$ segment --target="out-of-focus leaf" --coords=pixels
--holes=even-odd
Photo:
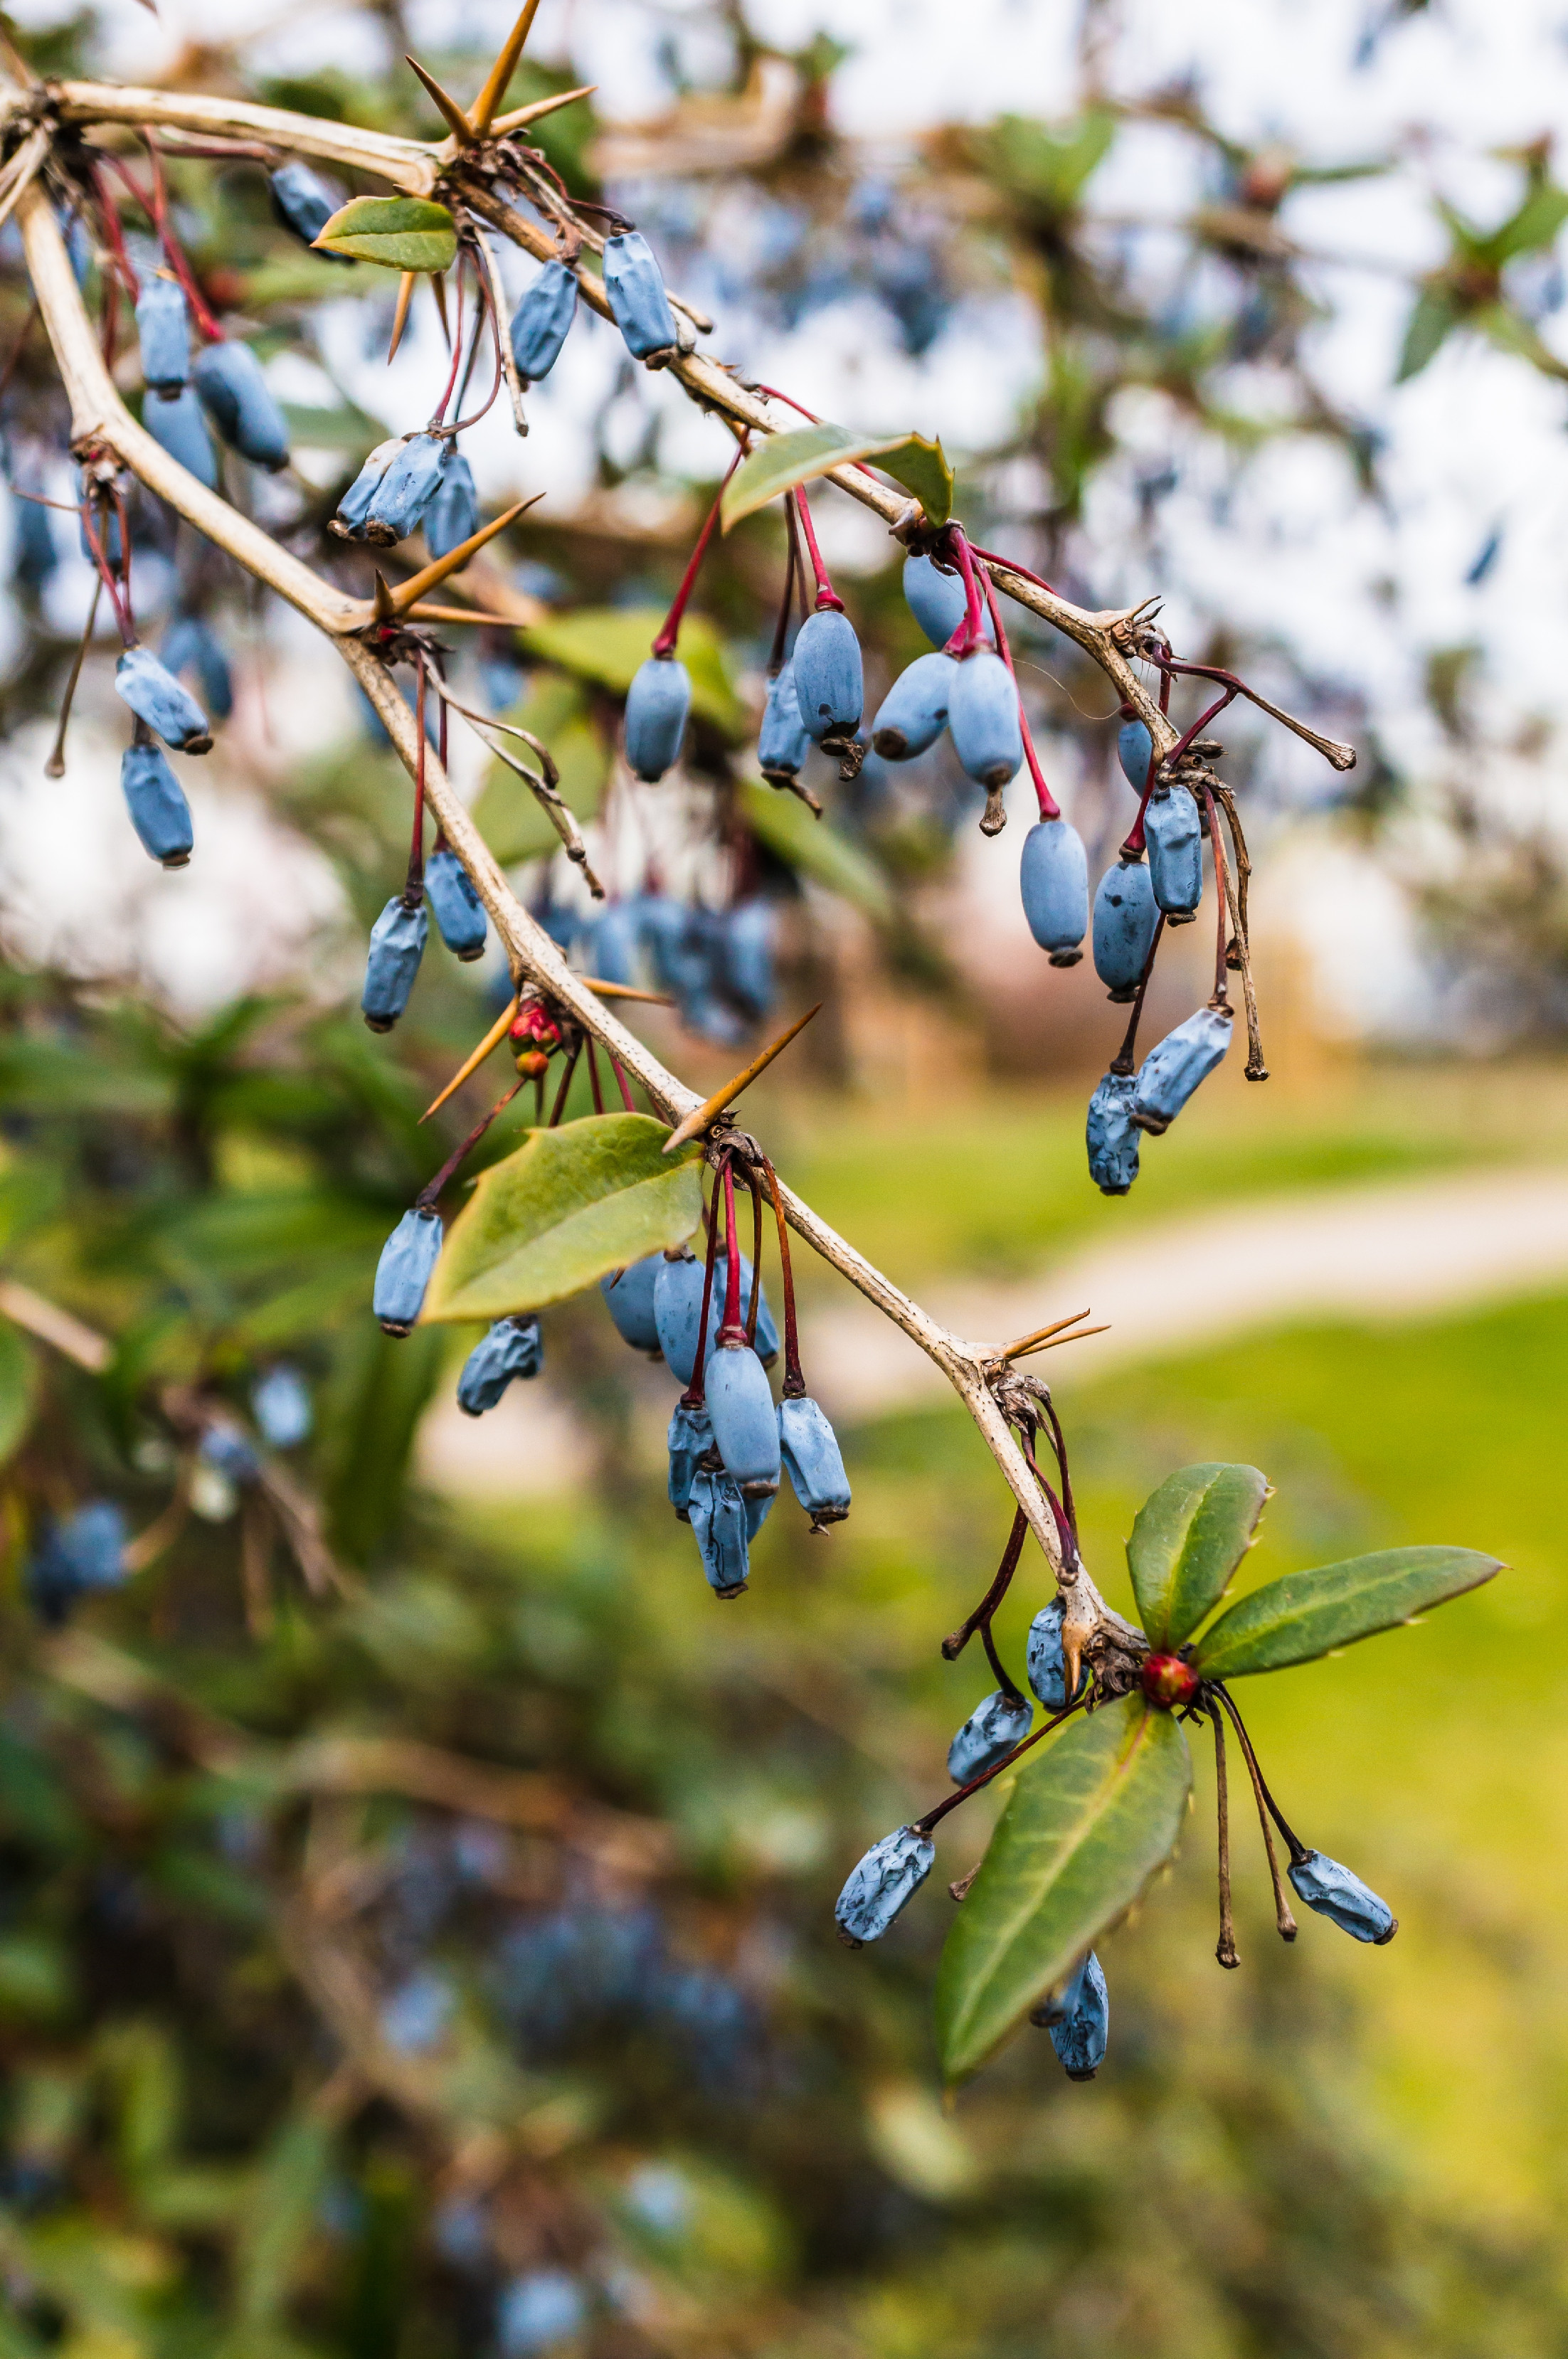
[[[1191,1780],[1191,1765],[1184,1734],[1171,1713],[1154,1709],[1135,1694],[1070,1725],[1042,1756],[1020,1768],[980,1870],[947,1935],[936,1990],[937,2029],[944,2075],[954,2082],[976,2071],[1042,1997],[1061,1982],[1104,1931],[1130,1908],[1178,1841]]]
[[[1484,307],[1474,315],[1471,324],[1503,352],[1527,359],[1543,375],[1560,380],[1568,378],[1568,366],[1551,350],[1531,322],[1510,304],[1502,301]]]
[[[663,610],[648,608],[581,608],[548,618],[518,634],[524,652],[624,696],[665,620]],[[730,682],[717,634],[702,616],[688,614],[681,626],[678,654],[692,682],[692,712],[735,743],[748,732],[748,714]]]
[[[398,196],[356,198],[332,214],[312,244],[317,249],[401,271],[444,272],[456,257],[456,231],[452,216],[445,206],[426,199]]]
[[[1402,383],[1414,376],[1428,364],[1462,316],[1462,310],[1447,285],[1440,281],[1425,285],[1419,294],[1406,330],[1396,381]]]
[[[1218,1603],[1251,1542],[1269,1487],[1260,1471],[1242,1464],[1203,1463],[1181,1469],[1160,1484],[1138,1511],[1126,1550],[1140,1618],[1152,1646],[1160,1652],[1178,1648]]]
[[[1426,1609],[1485,1583],[1504,1567],[1499,1560],[1477,1551],[1451,1547],[1420,1546],[1377,1551],[1349,1560],[1293,1574],[1265,1585],[1231,1606],[1200,1640],[1192,1658],[1202,1677],[1223,1680],[1295,1665],[1410,1620]]]
[[[972,136],[970,150],[987,178],[1025,211],[1042,213],[1054,221],[1073,209],[1092,174],[1107,153],[1116,135],[1117,120],[1108,110],[1091,108],[1078,120],[1055,132],[1032,118],[1009,114]]]
[[[37,1932],[18,1931],[0,1938],[0,2018],[49,2020],[66,2013],[77,1994],[71,1956],[63,1943],[51,1936]]]
[[[814,480],[838,466],[869,460],[905,486],[920,502],[931,524],[945,524],[952,513],[953,477],[940,442],[911,433],[891,437],[869,436],[825,422],[772,436],[748,455],[726,484],[720,506],[724,531],[796,485]]]
[[[332,2158],[332,2133],[319,2114],[304,2113],[287,2122],[262,2161],[254,2181],[235,2253],[236,2306],[241,2322],[252,2328],[277,2321],[290,2298],[305,2251],[315,2232],[319,2207]]]
[[[582,822],[595,817],[610,767],[610,750],[591,717],[583,691],[572,678],[548,672],[539,677],[525,702],[507,717],[547,744],[560,774],[560,794]],[[496,859],[506,864],[559,849],[560,839],[540,805],[523,779],[506,765],[496,761],[474,808],[474,817]],[[511,750],[530,767],[538,767],[526,746],[514,743]]]
[[[364,1271],[365,1307],[362,1320],[337,1338],[334,1372],[321,1397],[319,1460],[329,1539],[336,1549],[357,1564],[369,1561],[399,1521],[417,1424],[437,1380],[444,1353],[444,1339],[431,1331],[416,1331],[405,1339],[389,1339],[376,1324],[369,1312],[370,1272]]]
[[[888,882],[874,861],[824,821],[818,821],[798,798],[756,780],[745,780],[739,788],[738,801],[747,825],[765,846],[788,865],[844,897],[880,921],[891,917],[894,903]]]
[[[626,1113],[590,1117],[531,1133],[522,1147],[481,1176],[469,1203],[452,1225],[426,1299],[424,1321],[493,1319],[538,1308],[581,1290],[612,1269],[686,1240],[699,1224],[699,1150],[694,1143],[673,1157],[662,1153],[670,1128],[648,1115]]]
[[[38,1377],[36,1356],[22,1332],[5,1321],[0,1320],[0,1463],[9,1458],[22,1440],[32,1417]]]

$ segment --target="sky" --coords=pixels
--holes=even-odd
[[[1226,452],[1189,434],[1157,396],[1129,393],[1117,420],[1133,457],[1100,478],[1087,511],[1087,563],[1107,604],[1160,588],[1177,643],[1218,615],[1290,645],[1327,681],[1356,690],[1394,756],[1417,776],[1438,776],[1447,759],[1420,691],[1431,651],[1467,642],[1483,649],[1487,736],[1502,746],[1534,721],[1557,729],[1568,473],[1568,395],[1516,360],[1456,338],[1411,385],[1389,385],[1410,299],[1405,275],[1441,257],[1433,194],[1488,223],[1512,208],[1519,172],[1494,151],[1568,129],[1568,0],[1453,0],[1398,20],[1371,0],[1209,0],[1180,9],[1127,0],[1095,16],[1100,67],[1109,89],[1130,99],[1184,75],[1200,81],[1212,115],[1240,141],[1281,140],[1326,163],[1394,155],[1392,173],[1291,198],[1282,225],[1308,250],[1334,318],[1315,338],[1312,362],[1327,389],[1383,437],[1385,504],[1357,498],[1343,459],[1324,446],[1293,440],[1238,471]],[[1014,111],[1061,117],[1081,94],[1078,12],[1032,0],[968,0],[962,15],[929,0],[756,0],[757,28],[786,46],[827,27],[851,50],[833,86],[836,121],[876,156],[892,157],[931,124]],[[919,363],[830,311],[788,338],[720,327],[713,345],[843,422],[936,430],[957,453],[998,433],[1041,365],[1022,307],[997,296],[967,309]],[[596,83],[610,119],[642,120],[661,103],[660,41],[699,79],[721,63],[702,10],[632,0],[542,0],[533,46]],[[1349,964],[1375,969],[1371,985],[1344,995],[1343,1020],[1408,1027],[1428,998],[1388,870],[1351,892],[1339,847],[1314,887],[1296,863],[1326,991]],[[498,410],[470,443],[483,491],[494,497],[546,487],[566,502],[590,480],[589,417],[617,363],[615,340],[593,322],[531,402],[535,430],[519,446]],[[224,18],[256,69],[369,62],[382,34],[363,11],[233,0]],[[1090,188],[1091,205],[1106,215],[1174,220],[1203,192],[1192,144],[1153,125],[1126,135]],[[411,338],[390,373],[365,347],[358,307],[343,304],[323,340],[332,372],[373,412],[399,426],[436,362],[432,327]],[[125,80],[153,73],[211,22],[198,0],[162,0],[157,19],[134,0],[110,0],[102,11],[110,68]],[[1559,761],[1486,763],[1486,790],[1513,812],[1559,825]],[[485,0],[412,0],[414,38],[501,38],[511,8]],[[1178,482],[1163,508],[1160,581],[1131,538],[1135,473],[1169,461]],[[669,409],[672,463],[711,474],[714,429],[666,383],[649,390]],[[822,502],[832,556],[848,570],[881,561],[880,530],[844,502]],[[1279,792],[1309,806],[1333,781],[1301,748],[1277,742],[1267,754]],[[1391,868],[1431,857],[1430,831],[1393,842]],[[279,389],[311,398],[308,364],[284,361]],[[1497,554],[1479,583],[1465,577],[1495,535]],[[1237,381],[1238,397],[1267,405],[1268,383]],[[1568,327],[1557,314],[1543,332],[1568,356]],[[58,13],[24,0],[24,20]]]

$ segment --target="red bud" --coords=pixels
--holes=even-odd
[[[1200,1683],[1198,1675],[1190,1665],[1176,1655],[1157,1652],[1147,1658],[1142,1668],[1140,1678],[1143,1692],[1151,1702],[1163,1709],[1171,1709],[1190,1702]]]

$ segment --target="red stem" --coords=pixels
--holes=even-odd
[[[415,1209],[434,1210],[441,1191],[465,1158],[484,1135],[491,1124],[523,1086],[523,1080],[519,1077],[504,1093],[495,1104],[477,1124],[416,1199]]]
[[[607,1052],[612,1069],[621,1094],[626,1111],[635,1112],[635,1104],[625,1071],[618,1059],[612,1052]]]
[[[1036,791],[1040,815],[1042,821],[1061,819],[1061,810],[1045,780],[1037,756],[1023,700],[1019,690],[1018,708],[1021,735],[1027,762]],[[980,575],[999,652],[1018,690],[1017,674],[1001,616],[995,588],[988,572],[982,569]]]
[[[719,517],[724,490],[746,453],[750,439],[744,436],[725,474],[692,550],[663,627],[652,644],[651,652],[655,658],[670,658],[674,655],[683,617],[698,572]]]
[[[716,1205],[707,1219],[707,1242],[703,1285],[691,1384],[681,1397],[681,1405],[691,1408],[701,1408],[705,1400],[703,1343],[707,1335],[712,1299],[718,1228]],[[716,1199],[718,1182],[715,1179],[714,1194]]]
[[[594,1041],[590,1034],[587,1038],[587,1052],[590,1084],[595,1114],[603,1115],[605,1110],[604,1101]]]
[[[781,1390],[786,1397],[802,1397],[806,1391],[800,1358],[797,1319],[790,1250],[777,1173],[766,1156],[762,1158],[776,1216],[779,1236],[783,1292],[785,1358],[786,1373]]]
[[[1226,949],[1229,921],[1225,863],[1217,812],[1212,792],[1206,785],[1203,792],[1215,875],[1216,900],[1218,905],[1215,984],[1212,1005],[1228,1004],[1226,983]]]
[[[1212,719],[1233,701],[1239,690],[1233,686],[1201,714],[1163,760],[1156,756],[1151,740],[1151,754],[1148,778],[1133,827],[1120,848],[1127,858],[1137,859],[1145,849],[1145,817],[1159,769],[1166,764],[1173,768],[1190,745]]]
[[[971,542],[973,553],[985,562],[1000,565],[1053,596],[1062,596],[1052,585],[1012,559],[985,549]]]
[[[733,1331],[744,1332],[740,1314],[740,1259],[735,1210],[733,1162],[726,1159],[723,1178],[724,1185],[726,1251],[725,1299],[722,1333]]]
[[[133,302],[139,297],[139,281],[125,245],[115,204],[107,186],[102,166],[93,166],[92,176],[105,239],[117,269]]]
[[[793,496],[800,525],[803,533],[815,580],[815,603],[817,610],[844,611],[843,602],[836,594],[822,560],[804,487],[799,484],[794,487]]]
[[[433,430],[441,421],[455,387],[463,356],[463,341],[461,315],[467,255],[460,252],[455,287],[456,332],[452,339],[452,358],[447,384],[441,400],[429,423],[428,430]]]
[[[93,557],[104,585],[108,589],[116,619],[125,645],[128,648],[136,644],[136,636],[113,571],[109,565],[99,536],[91,501],[83,500],[79,512]]]
[[[755,1349],[761,1295],[762,1220],[761,1191],[755,1171],[748,1168],[745,1175],[753,1197],[754,1217],[754,1265],[746,1326],[746,1341],[749,1347]]]
[[[568,1057],[555,1100],[550,1115],[548,1127],[559,1126],[583,1047],[583,1035],[579,1037]]]
[[[417,908],[423,898],[423,843],[425,800],[426,739],[425,727],[427,670],[422,658],[417,664],[416,689],[416,721],[418,744],[414,806],[410,850],[403,897],[406,908]]]
[[[947,529],[947,547],[956,558],[964,582],[967,603],[964,616],[952,636],[943,652],[961,661],[976,650],[983,639],[981,595],[966,538],[960,527],[953,526]]]

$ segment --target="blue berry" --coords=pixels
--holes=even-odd
[[[912,1826],[904,1826],[881,1839],[858,1862],[843,1888],[834,1910],[837,1923],[852,1946],[861,1946],[882,1937],[930,1873],[935,1858],[934,1843]]]
[[[634,357],[643,360],[671,354],[678,346],[678,334],[659,264],[646,240],[635,230],[606,239],[602,257],[604,288],[613,317]]]
[[[1314,1911],[1329,1918],[1334,1924],[1358,1940],[1381,1946],[1392,1939],[1399,1925],[1386,1903],[1346,1866],[1313,1850],[1288,1865],[1289,1878],[1299,1898]]]
[[[422,433],[409,437],[382,474],[372,497],[364,527],[364,538],[377,547],[391,547],[418,528],[440,490],[445,465],[446,444],[436,435]]]
[[[663,1265],[655,1275],[654,1314],[660,1349],[672,1373],[684,1386],[691,1383],[703,1287],[704,1263],[690,1256],[672,1261],[660,1257]],[[713,1352],[724,1305],[727,1256],[720,1252],[715,1262],[705,1342],[704,1369]],[[766,1368],[778,1356],[779,1335],[763,1290],[759,1299],[756,1353]],[[753,1272],[749,1256],[740,1256],[740,1299],[743,1319],[748,1309]]]
[[[948,725],[950,700],[962,668],[945,654],[932,653],[919,658],[898,677],[879,708],[873,725],[872,741],[875,751],[886,760],[909,760],[929,750]]]
[[[376,1032],[389,1031],[403,1014],[421,962],[428,934],[428,919],[423,901],[411,908],[399,895],[389,900],[373,927],[368,948],[365,977],[362,994],[362,1012],[368,1027]]]
[[[459,1408],[475,1418],[495,1407],[513,1380],[536,1377],[542,1364],[542,1344],[538,1317],[529,1315],[505,1318],[494,1323],[468,1356],[459,1379],[456,1396]]]
[[[240,1488],[255,1483],[260,1473],[260,1462],[253,1443],[236,1426],[213,1423],[203,1431],[198,1449],[198,1459]]]
[[[966,615],[967,603],[965,586],[960,571],[941,569],[929,555],[911,555],[905,560],[901,582],[905,599],[925,636],[940,649],[944,647]],[[983,620],[986,638],[993,636],[988,613]]]
[[[1135,719],[1123,723],[1118,732],[1116,754],[1125,777],[1140,797],[1145,790],[1152,751],[1152,738],[1145,723]]]
[[[363,539],[373,503],[387,472],[404,449],[406,438],[392,438],[376,446],[368,454],[355,478],[341,500],[331,527],[340,538]]]
[[[1020,885],[1026,919],[1036,942],[1049,953],[1051,965],[1065,968],[1081,961],[1083,940],[1089,922],[1086,853],[1077,832],[1063,819],[1040,820],[1026,835],[1020,864]]]
[[[169,277],[156,275],[144,280],[135,308],[143,374],[148,386],[155,394],[174,393],[190,382],[191,371],[191,330],[186,297],[179,282]]]
[[[721,1341],[705,1366],[704,1380],[706,1401],[714,1439],[725,1469],[746,1496],[771,1495],[778,1491],[781,1460],[778,1420],[768,1380],[756,1352],[743,1343]]]
[[[1105,1195],[1127,1195],[1138,1172],[1140,1131],[1131,1116],[1138,1083],[1135,1076],[1109,1072],[1100,1081],[1088,1103],[1086,1139],[1090,1176]]]
[[[173,748],[191,754],[202,754],[211,749],[212,736],[206,715],[180,683],[147,648],[138,646],[125,649],[117,661],[114,682],[116,692],[144,723]]]
[[[217,485],[217,463],[200,400],[193,387],[186,384],[170,399],[150,392],[143,408],[143,424],[157,442],[190,473],[211,491]]]
[[[305,164],[293,160],[275,169],[268,178],[273,210],[280,223],[308,245],[311,245],[337,207],[332,197]],[[347,261],[347,257],[333,256],[333,260]]]
[[[705,1405],[691,1407],[678,1401],[670,1421],[667,1436],[668,1463],[668,1495],[679,1520],[690,1521],[691,1489],[702,1459],[713,1449],[713,1435]]]
[[[1031,2021],[1049,2029],[1053,2048],[1070,2080],[1093,2080],[1105,2059],[1108,2041],[1108,1995],[1105,1975],[1094,1952],[1090,1951],[1059,1995],[1034,2011]]]
[[[424,538],[430,559],[444,557],[472,537],[479,528],[477,495],[469,462],[452,442],[448,447],[434,495],[424,516]]]
[[[1063,1611],[1060,1598],[1054,1598],[1033,1617],[1025,1650],[1029,1687],[1049,1713],[1063,1712],[1068,1702],[1065,1660],[1062,1639]],[[1081,1694],[1088,1674],[1081,1673],[1078,1690]]]
[[[123,1511],[114,1502],[97,1501],[83,1506],[48,1529],[24,1576],[27,1598],[38,1618],[53,1627],[63,1623],[81,1596],[93,1591],[117,1586],[125,1578],[125,1553],[127,1537]]]
[[[1138,1075],[1136,1092],[1130,1107],[1132,1121],[1154,1136],[1163,1133],[1210,1072],[1223,1060],[1230,1043],[1234,1023],[1230,1010],[1204,1006],[1175,1028],[1147,1057]]]
[[[1172,923],[1188,923],[1196,912],[1203,892],[1202,830],[1196,802],[1184,787],[1157,789],[1149,801],[1144,821],[1153,899]]]
[[[50,511],[38,501],[16,495],[14,506],[14,569],[16,579],[36,592],[41,590],[60,564],[60,552],[56,545]]]
[[[749,1573],[747,1522],[745,1501],[738,1486],[728,1475],[701,1468],[694,1474],[690,1490],[688,1514],[710,1585],[720,1597],[737,1595],[746,1585]]]
[[[651,784],[659,780],[678,756],[691,703],[691,687],[685,667],[675,658],[650,657],[640,667],[630,684],[626,705],[625,743],[626,761],[637,777]]]
[[[147,853],[168,868],[180,868],[188,863],[193,845],[193,832],[188,801],[161,749],[152,742],[138,740],[128,745],[122,759],[121,786],[133,826]]]
[[[173,616],[165,631],[159,652],[161,661],[173,675],[193,670],[207,705],[222,721],[230,718],[234,702],[233,679],[225,653],[214,631],[199,616],[180,612]]]
[[[442,1241],[442,1225],[437,1213],[415,1208],[404,1214],[384,1246],[377,1265],[373,1297],[373,1311],[387,1334],[406,1337],[419,1318],[428,1286],[439,1258]]]
[[[778,674],[769,679],[758,745],[759,766],[765,777],[775,782],[794,779],[808,754],[812,739],[802,723],[792,663],[788,661]]]
[[[519,299],[509,326],[514,362],[523,381],[530,383],[544,378],[554,366],[574,320],[578,298],[577,277],[560,261],[547,262]]]
[[[193,375],[197,391],[223,440],[250,462],[275,473],[288,465],[290,455],[287,425],[280,408],[267,386],[256,355],[246,344],[225,341],[208,347],[196,360]]]
[[[987,788],[1004,786],[1015,776],[1023,760],[1018,690],[1006,664],[994,653],[979,652],[967,657],[959,666],[959,677],[953,688],[949,710],[949,728],[961,765],[970,777]]]
[[[1093,924],[1093,953],[1095,971],[1115,1003],[1128,1004],[1135,998],[1149,957],[1159,916],[1148,866],[1143,861],[1121,859],[1103,875],[1094,898]]]
[[[721,921],[720,962],[724,986],[750,1017],[760,1018],[773,1004],[775,984],[773,958],[778,924],[778,904],[759,896],[733,906]]]
[[[312,1430],[313,1415],[309,1391],[299,1371],[286,1363],[278,1363],[258,1378],[251,1392],[251,1408],[257,1426],[269,1448],[283,1450],[293,1448],[308,1439]]]
[[[656,1251],[598,1281],[616,1331],[632,1348],[657,1357],[659,1353],[659,1342],[654,1316],[654,1295],[657,1277],[664,1258],[662,1253]]]
[[[1033,1722],[1033,1705],[999,1689],[985,1698],[953,1736],[947,1756],[948,1775],[954,1785],[964,1786],[1003,1759],[1029,1733]]]
[[[778,1419],[782,1464],[801,1507],[811,1516],[814,1531],[848,1516],[852,1497],[840,1448],[829,1420],[817,1403],[808,1397],[786,1396],[779,1404]]]
[[[456,853],[444,844],[431,854],[426,864],[424,876],[426,897],[445,946],[462,962],[472,962],[483,955],[486,940],[486,918],[484,906]]]
[[[791,665],[800,722],[814,741],[851,737],[860,723],[864,699],[863,666],[859,643],[846,615],[833,607],[822,607],[809,616],[796,638]]]

